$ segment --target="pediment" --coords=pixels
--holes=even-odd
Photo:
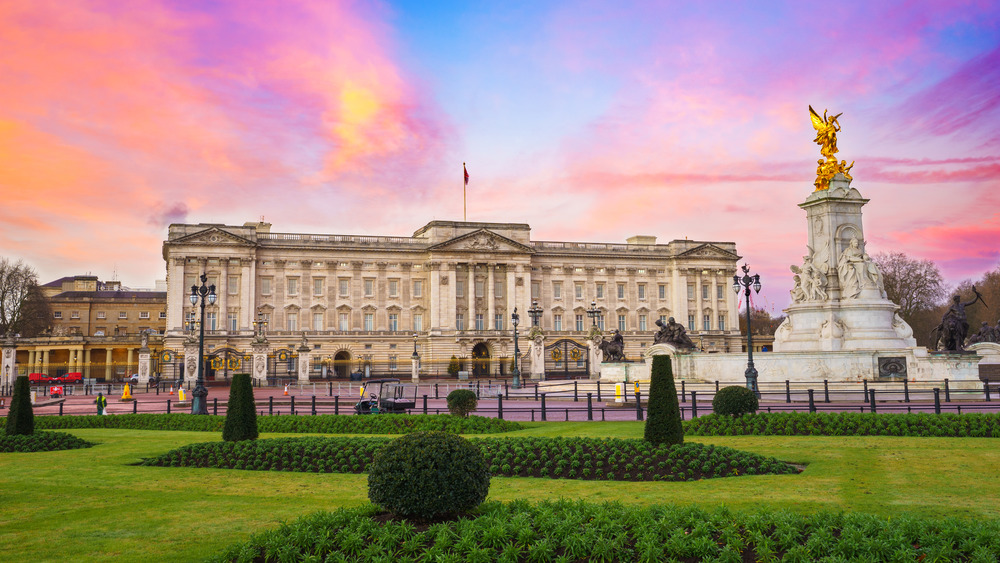
[[[451,239],[430,247],[429,250],[438,252],[442,251],[503,253],[515,253],[520,254],[533,252],[532,248],[486,229],[480,229]]]
[[[218,245],[256,246],[255,242],[240,236],[235,235],[217,227],[213,227],[208,229],[187,235],[183,237],[170,241],[170,244]]]
[[[718,258],[732,260],[738,260],[740,257],[736,254],[720,248],[710,243],[706,243],[679,254],[678,257],[689,258]]]

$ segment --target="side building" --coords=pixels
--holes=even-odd
[[[182,370],[185,343],[190,341],[199,312],[188,299],[202,272],[216,288],[217,301],[205,309],[205,353],[209,379],[229,376],[232,371],[249,370],[250,345],[257,324],[264,321],[270,350],[267,375],[278,378],[296,373],[295,358],[305,337],[311,356],[311,378],[344,377],[355,370],[378,375],[407,375],[414,350],[421,356],[424,375],[445,375],[452,355],[478,376],[507,374],[514,351],[511,316],[517,308],[522,338],[532,325],[529,311],[536,301],[542,312],[538,323],[545,334],[547,375],[554,377],[587,374],[586,339],[593,323],[607,334],[620,329],[626,340],[626,355],[635,360],[652,341],[656,320],[672,317],[687,327],[691,337],[706,353],[741,350],[736,298],[730,288],[738,257],[734,243],[676,240],[658,245],[654,236],[634,236],[622,244],[531,240],[528,224],[432,221],[409,237],[274,233],[269,223],[171,225],[162,250],[167,269],[167,313],[164,347]],[[522,359],[529,343],[522,339]]]

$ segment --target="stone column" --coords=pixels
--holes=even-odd
[[[142,346],[138,351],[138,380],[137,385],[145,385],[149,382],[151,371],[151,352],[148,346]]]
[[[516,287],[515,266],[508,264],[507,269],[506,298],[507,308],[505,316],[509,319],[510,316],[513,312],[517,302],[516,299]],[[508,322],[506,318],[504,322]]]
[[[435,263],[428,264],[429,276],[429,284],[430,298],[428,304],[429,317],[427,320],[428,324],[425,330],[438,330],[442,327],[440,311],[442,305],[441,294],[441,271],[442,265]]]
[[[42,372],[48,374],[49,366],[49,350],[42,350]]]
[[[468,281],[466,285],[468,308],[466,330],[475,330],[475,314],[476,312],[475,301],[476,303],[475,290],[476,264],[472,263],[468,263]]]
[[[12,338],[6,338],[2,343],[2,361],[0,361],[0,385],[9,386],[13,384],[17,375],[15,368],[16,354],[17,350],[16,345],[16,341]]]
[[[603,359],[603,354],[598,347],[598,337],[593,337],[588,340],[588,351],[590,375],[591,379],[600,379],[600,366]]]
[[[456,264],[449,263],[442,266],[447,268],[446,274],[448,282],[448,288],[447,306],[442,312],[441,316],[443,320],[441,327],[445,328],[449,327],[456,328],[457,300],[457,277]]]
[[[109,347],[104,351],[106,352],[105,371],[104,377],[105,381],[110,381],[111,377],[113,357],[113,348]]]
[[[266,384],[267,372],[267,356],[270,349],[268,341],[265,338],[260,340],[256,340],[251,344],[252,356],[252,377],[261,385]]]
[[[84,358],[83,377],[88,380],[91,376],[91,364],[92,360],[91,353],[91,349],[84,350]]]
[[[495,329],[494,322],[495,311],[494,276],[495,263],[487,263],[488,272],[484,290],[484,295],[487,305],[487,317],[484,325],[486,329]]]
[[[531,361],[530,374],[531,378],[537,381],[545,381],[544,336],[540,335],[529,341],[529,357]]]
[[[411,379],[413,383],[419,383],[420,359],[419,355],[415,353],[411,356]]]
[[[298,379],[299,383],[309,383],[309,374],[311,355],[311,348],[303,339],[303,344],[297,349],[298,355]]]
[[[222,258],[220,261],[220,271],[217,290],[218,300],[217,298],[218,312],[217,329],[221,328],[224,332],[229,330],[228,321],[228,258]]]
[[[127,350],[127,355],[125,375],[126,378],[131,375],[132,364],[134,360],[134,348],[130,347]]]
[[[185,366],[183,378],[186,383],[193,384],[197,379],[198,362],[202,360],[199,358],[198,343],[197,339],[187,339],[184,344],[185,362]]]

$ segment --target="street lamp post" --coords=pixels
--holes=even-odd
[[[539,321],[543,313],[543,309],[538,305],[538,300],[533,300],[532,307],[527,310],[532,319],[532,326],[536,328],[539,324]]]
[[[196,386],[192,393],[192,415],[207,415],[207,390],[204,385],[203,373],[204,369],[203,353],[204,349],[204,326],[206,297],[209,304],[214,304],[216,300],[215,285],[206,286],[207,275],[203,273],[200,277],[201,286],[193,285],[191,288],[190,301],[193,306],[198,305],[200,299],[200,318],[199,339],[198,366]]]
[[[520,389],[521,385],[519,362],[518,334],[517,329],[519,321],[519,317],[516,306],[511,317],[513,327],[514,347],[514,363],[512,371],[513,379],[513,389]]]
[[[596,321],[601,312],[601,311],[597,306],[596,301],[592,301],[591,308],[586,311],[588,315],[592,320],[593,326],[597,326]]]
[[[747,338],[748,366],[745,372],[746,383],[746,387],[755,393],[758,399],[760,398],[760,392],[758,386],[758,373],[754,366],[752,351],[752,341],[751,318],[750,304],[751,286],[757,294],[761,288],[760,277],[758,273],[752,276],[749,273],[749,266],[745,263],[742,267],[744,274],[742,278],[737,275],[733,275],[733,290],[737,294],[744,289],[746,300],[747,324]]]

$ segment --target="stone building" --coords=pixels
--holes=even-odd
[[[291,375],[305,336],[310,357],[310,377],[347,376],[348,371],[408,375],[414,349],[422,356],[423,374],[444,375],[452,355],[465,361],[462,368],[490,376],[508,372],[513,354],[511,315],[516,307],[519,314],[522,358],[529,343],[524,337],[531,324],[529,309],[536,300],[542,312],[539,324],[545,335],[547,371],[573,375],[587,370],[586,339],[593,322],[607,334],[618,328],[625,335],[627,355],[640,356],[643,348],[651,343],[656,319],[675,317],[706,352],[741,350],[736,299],[730,287],[738,258],[734,243],[676,240],[658,245],[654,236],[635,236],[621,244],[531,240],[528,224],[432,221],[409,237],[274,233],[269,223],[171,225],[162,249],[167,269],[166,347],[182,357],[191,340],[185,331],[199,310],[189,303],[190,288],[203,272],[216,287],[217,301],[206,308],[206,355],[210,361],[209,377],[246,369],[256,322],[265,321],[270,355],[267,369],[271,376]]]
[[[141,331],[149,331],[154,334],[149,340],[150,345],[158,346],[160,338],[166,326],[166,307],[167,295],[165,291],[126,289],[118,281],[102,282],[96,276],[79,275],[60,278],[41,286],[42,292],[50,304],[53,316],[45,335],[34,338],[20,338],[17,343],[18,373],[45,373],[49,375],[61,375],[68,372],[81,372],[84,377],[108,381],[119,380],[137,371],[138,351],[141,347]]]

